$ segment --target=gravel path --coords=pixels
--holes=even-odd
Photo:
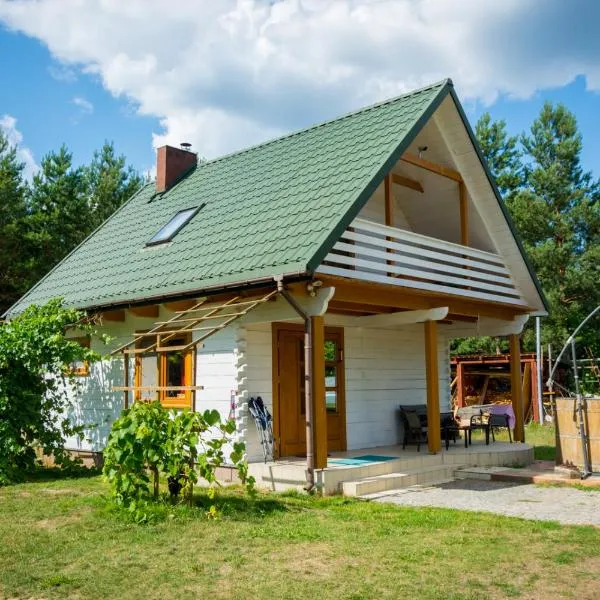
[[[417,486],[391,491],[375,499],[378,502],[387,502],[407,506],[429,506],[488,512],[537,520],[551,520],[566,524],[590,524],[600,526],[600,491],[587,491],[566,487],[542,487],[531,484],[506,483],[483,480],[457,480],[430,486]]]

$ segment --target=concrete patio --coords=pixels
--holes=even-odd
[[[327,495],[340,493],[349,496],[362,496],[415,485],[437,483],[454,479],[456,471],[466,467],[529,466],[534,460],[533,446],[523,443],[494,442],[487,445],[482,441],[475,441],[467,449],[458,439],[455,444],[451,443],[449,448],[434,455],[428,453],[426,447],[419,452],[414,445],[402,450],[402,446],[389,446],[330,453],[327,468],[315,471],[316,484]],[[303,490],[305,483],[306,460],[299,457],[267,462],[250,464],[250,474],[254,476],[259,487],[277,491],[292,489]]]

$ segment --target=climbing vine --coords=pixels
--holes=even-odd
[[[194,485],[202,478],[213,492],[217,483],[216,469],[226,463],[226,447],[230,446],[229,463],[235,467],[242,482],[249,491],[253,489],[254,479],[248,476],[247,463],[243,460],[244,444],[231,440],[236,426],[232,420],[222,421],[217,410],[198,412],[167,410],[158,402],[147,403],[136,402],[131,408],[124,410],[120,418],[114,421],[104,453],[104,474],[111,487],[112,499],[116,504],[129,510],[136,520],[144,521],[148,503],[168,499],[175,504],[182,496],[190,501]],[[161,478],[166,479],[168,492],[161,493]]]

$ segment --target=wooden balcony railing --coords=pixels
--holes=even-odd
[[[316,271],[320,273],[449,294],[518,305],[524,303],[501,257],[495,254],[383,225],[363,219],[356,218]]]

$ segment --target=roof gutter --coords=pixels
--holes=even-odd
[[[125,309],[135,306],[144,306],[179,300],[191,299],[200,296],[213,296],[221,293],[250,290],[273,286],[274,279],[280,278],[290,282],[308,280],[312,278],[312,274],[308,271],[294,271],[275,276],[269,276],[246,280],[228,285],[220,285],[208,287],[181,293],[151,296],[146,297],[140,301],[133,300],[109,303],[98,305],[74,307],[89,312],[100,312]]]

